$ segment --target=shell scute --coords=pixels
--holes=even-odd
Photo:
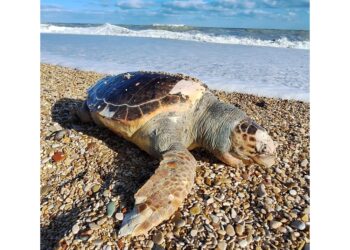
[[[116,109],[114,111],[113,119],[124,120],[126,118],[127,112],[127,106],[125,105],[121,105],[123,106],[114,106]],[[112,109],[113,111],[113,108]]]
[[[154,111],[160,107],[160,105],[159,101],[156,101],[147,103],[141,105],[140,107],[144,115],[145,114],[146,114]]]
[[[132,120],[140,118],[142,116],[142,112],[139,106],[135,106],[137,107],[129,107],[127,108],[128,112],[127,116],[127,120]]]

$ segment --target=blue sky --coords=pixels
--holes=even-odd
[[[105,23],[107,22],[115,24],[182,24],[198,26],[215,27],[260,28],[287,29],[309,29],[309,0],[191,0],[187,1],[179,0],[172,1],[150,0],[123,0],[119,1],[113,0],[41,0],[41,22],[80,23]]]

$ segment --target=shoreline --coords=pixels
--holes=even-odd
[[[300,102],[305,103],[309,105],[310,103],[309,99],[301,99],[285,98],[281,97],[267,96],[254,93],[236,91],[224,90],[213,88],[208,88],[212,91],[219,92],[226,94],[232,93],[241,94],[249,96],[254,96],[257,98],[261,98],[274,99],[283,101]],[[79,67],[73,67],[68,65],[68,66],[57,63],[41,62],[40,65],[46,65],[55,67],[59,67],[69,69],[77,70],[79,71],[92,73],[100,75],[102,77],[108,75],[115,75],[117,74],[103,72],[98,70],[92,70],[86,69]],[[176,73],[180,73],[182,72],[178,72]]]
[[[267,129],[278,145],[278,162],[271,169],[264,169],[254,164],[238,168],[228,167],[203,150],[192,151],[198,164],[194,188],[176,214],[149,232],[147,236],[119,239],[117,235],[123,214],[133,206],[133,195],[152,174],[157,167],[158,162],[132,144],[116,136],[109,131],[95,126],[76,123],[69,120],[69,109],[80,104],[86,95],[86,89],[105,74],[46,64],[41,64],[41,214],[40,218],[41,230],[41,249],[65,248],[70,247],[80,249],[84,246],[87,250],[94,247],[106,249],[150,249],[158,245],[166,249],[173,249],[181,247],[215,249],[235,249],[240,246],[255,249],[306,249],[309,245],[309,205],[310,201],[309,180],[309,123],[310,103],[302,101],[263,97],[232,92],[213,91],[221,100],[237,105],[251,117]],[[114,208],[113,216],[109,217],[107,213],[107,205]],[[198,213],[194,213],[192,208],[196,206],[200,208]]]

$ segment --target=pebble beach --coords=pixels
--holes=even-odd
[[[115,135],[108,130],[91,124],[83,124],[73,119],[70,113],[71,109],[80,105],[86,96],[86,89],[103,76],[103,74],[47,64],[41,64],[41,119],[40,123],[41,157],[40,187],[41,191],[40,205],[41,249],[169,249],[300,249],[309,249],[310,229],[310,207],[309,125],[310,105],[306,102],[263,97],[232,92],[213,91],[222,101],[233,104],[239,107],[258,123],[267,129],[272,137],[278,144],[278,159],[275,165],[267,169],[255,164],[235,168],[225,165],[204,150],[192,151],[198,164],[194,188],[180,208],[170,219],[162,223],[143,236],[118,238],[118,232],[124,216],[133,206],[133,195],[148,179],[158,166],[159,161],[152,158],[132,144]]]

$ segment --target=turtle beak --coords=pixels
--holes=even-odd
[[[275,163],[277,156],[276,145],[274,141],[269,137],[263,145],[264,146],[262,152],[262,154],[259,154],[252,157],[252,158],[255,162],[268,168],[275,164]]]

